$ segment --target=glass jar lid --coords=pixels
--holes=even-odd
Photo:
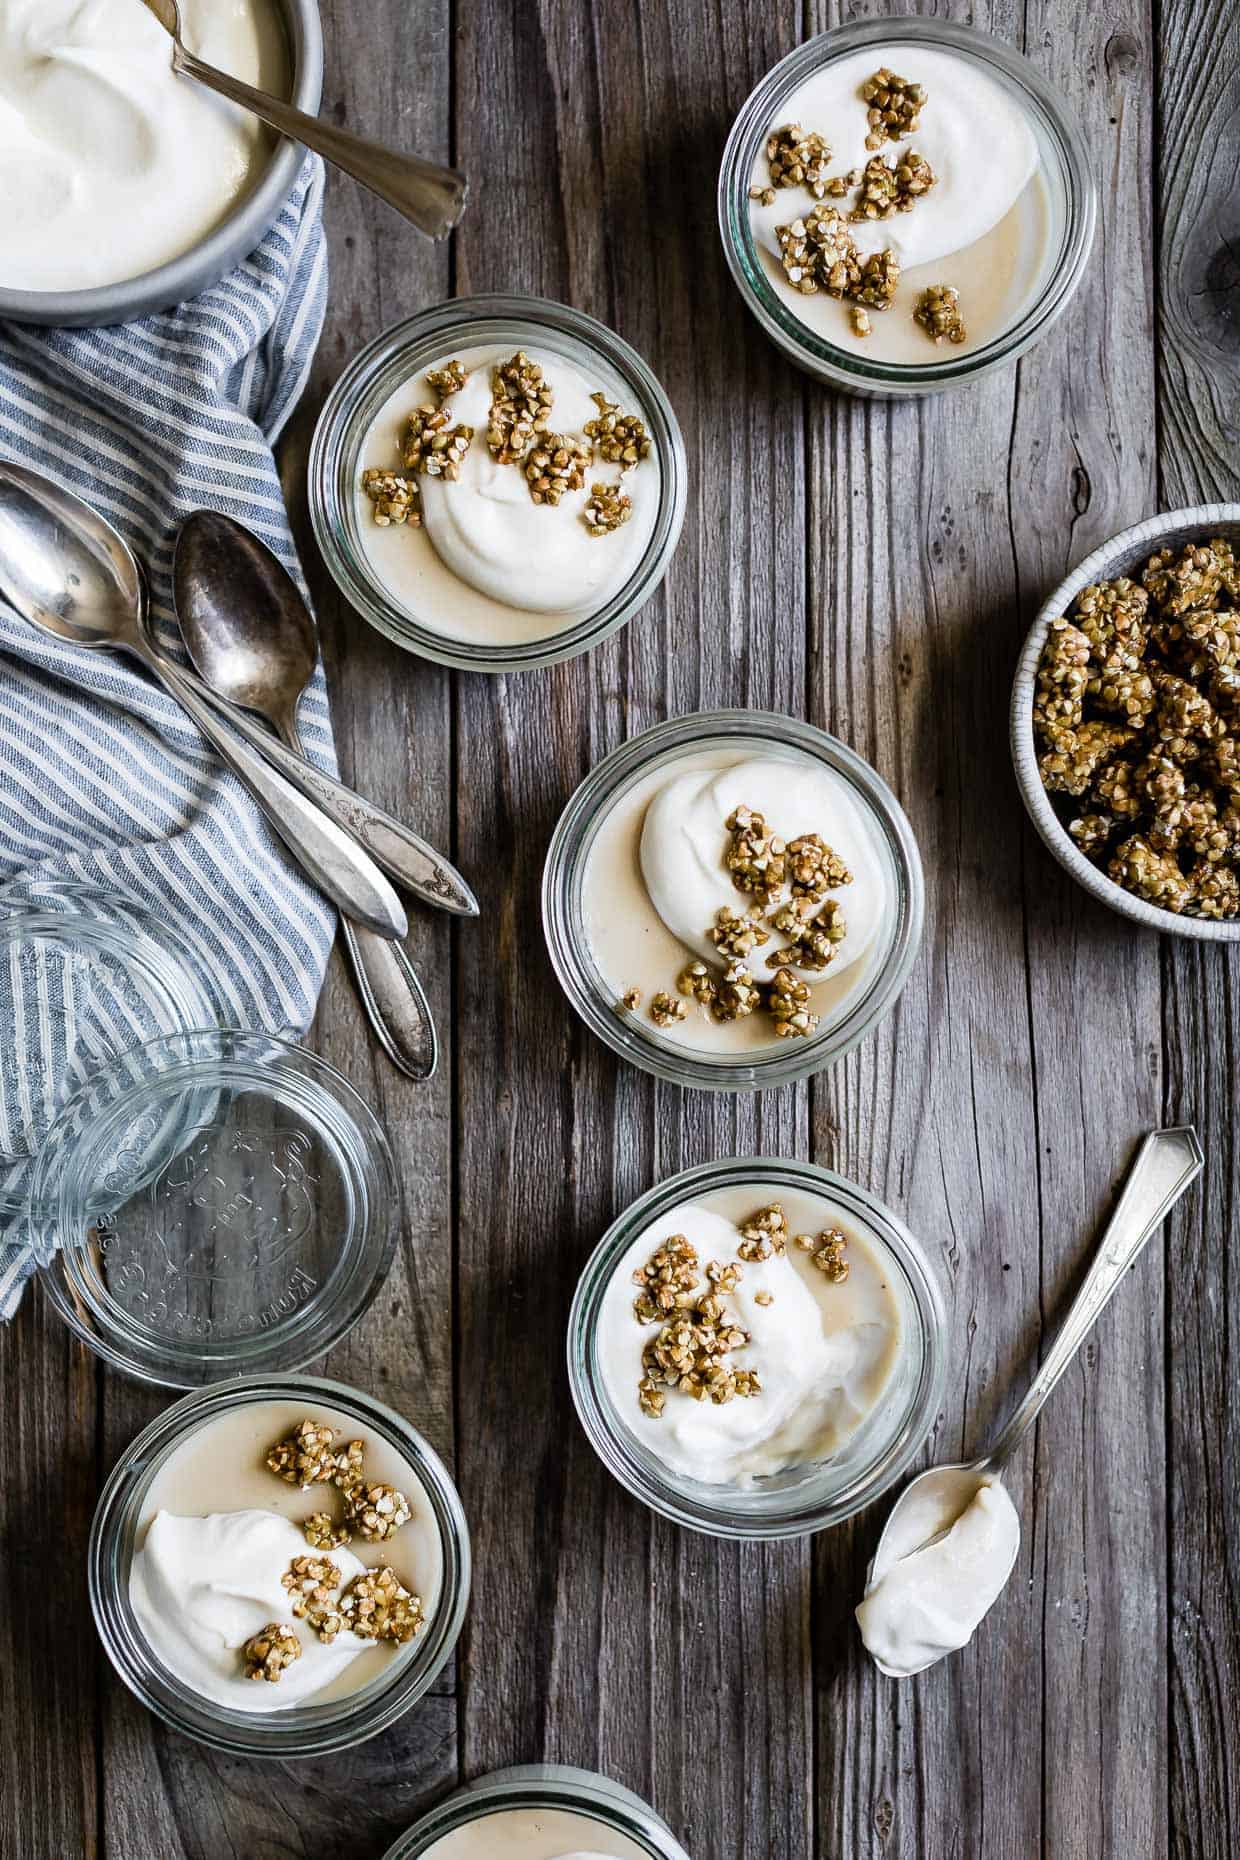
[[[73,1330],[113,1366],[147,1383],[185,1389],[229,1376],[302,1367],[333,1346],[369,1306],[391,1263],[398,1221],[399,1188],[389,1147],[378,1120],[346,1080],[319,1058],[273,1035],[213,1029],[147,1041],[99,1066],[54,1117],[36,1162],[28,1202],[29,1230],[52,1302]]]
[[[0,1046],[0,1223],[6,1242],[25,1240],[21,1225],[32,1197],[36,1159],[47,1134],[67,1102],[97,1069],[136,1045],[213,1023],[218,1017],[208,982],[183,936],[136,901],[100,887],[66,881],[34,878],[7,886],[0,895],[0,1024],[7,1032]]]

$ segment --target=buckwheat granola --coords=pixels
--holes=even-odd
[[[1231,545],[1216,538],[1156,552],[1134,575],[1090,585],[1079,594],[1070,615],[1051,623],[1038,673],[1032,718],[1041,746],[1040,768],[1048,791],[1079,803],[1062,817],[1077,846],[1118,884],[1167,911],[1218,920],[1240,915],[1240,614],[1236,612],[1240,575]]]
[[[967,329],[960,312],[958,291],[948,284],[937,284],[924,289],[917,299],[913,312],[914,319],[937,345],[946,339],[955,345],[967,340]]]
[[[886,67],[880,67],[862,87],[861,96],[868,106],[867,117],[870,127],[866,140],[866,146],[876,150],[890,140],[897,141],[913,133],[919,125],[921,112],[926,100],[925,88],[899,76]]]
[[[826,171],[831,159],[831,150],[822,136],[793,123],[775,130],[767,137],[766,148],[770,188],[757,190],[765,204],[774,204],[773,190],[802,185],[819,201],[826,191]]]
[[[301,1645],[294,1629],[288,1624],[270,1623],[245,1642],[242,1651],[244,1674],[247,1679],[277,1683],[285,1669],[301,1656]]]
[[[647,1267],[633,1274],[638,1283],[661,1285],[667,1268],[662,1258],[669,1246],[674,1246],[675,1303],[670,1312],[645,1290],[634,1304],[638,1323],[662,1322],[658,1334],[645,1345],[637,1394],[640,1411],[655,1420],[664,1413],[668,1389],[721,1405],[738,1396],[748,1398],[762,1392],[756,1372],[735,1367],[725,1359],[751,1340],[723,1301],[739,1281],[741,1268],[734,1262],[710,1262],[705,1269],[705,1286],[697,1269],[697,1250],[681,1235],[653,1253]],[[693,1284],[684,1283],[692,1270]]]

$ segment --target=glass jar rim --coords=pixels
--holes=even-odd
[[[530,1764],[493,1771],[461,1786],[399,1837],[382,1860],[421,1860],[432,1844],[450,1834],[511,1808],[558,1809],[587,1813],[611,1832],[621,1834],[647,1848],[651,1860],[690,1860],[661,1816],[631,1790],[600,1774],[560,1764]]]
[[[946,1309],[939,1281],[922,1246],[903,1221],[870,1190],[821,1165],[772,1156],[754,1156],[703,1163],[663,1180],[634,1201],[614,1220],[587,1260],[574,1294],[568,1323],[567,1354],[570,1389],[578,1417],[592,1447],[612,1476],[652,1511],[683,1527],[708,1535],[739,1540],[773,1541],[813,1534],[841,1523],[885,1494],[905,1475],[936,1422],[946,1377]],[[668,1468],[655,1470],[621,1422],[613,1420],[595,1368],[596,1333],[606,1291],[618,1263],[639,1233],[678,1205],[723,1187],[795,1188],[836,1203],[891,1260],[916,1311],[920,1332],[917,1377],[900,1426],[876,1462],[830,1498],[814,1497],[802,1486],[783,1488],[788,1504],[768,1504],[760,1486],[740,1488],[694,1484]]]
[[[863,393],[917,395],[966,385],[1017,359],[1057,320],[1080,283],[1097,228],[1097,191],[1081,132],[1069,108],[1026,55],[978,27],[927,16],[898,16],[855,21],[831,28],[799,44],[767,72],[741,106],[728,137],[720,168],[716,208],[726,263],[744,303],[776,346],[816,376]],[[1062,164],[1069,215],[1061,251],[1037,297],[1006,331],[963,356],[938,355],[924,364],[883,364],[827,341],[798,319],[772,288],[758,259],[752,235],[748,195],[754,161],[778,105],[797,81],[830,60],[872,44],[922,41],[954,51],[996,71],[1020,91]]]
[[[208,1024],[219,1008],[217,993],[181,930],[158,916],[140,899],[98,883],[68,879],[44,879],[36,876],[0,888],[0,952],[28,940],[79,945],[89,957],[106,959],[140,987],[159,1010],[166,1009],[179,1024],[168,1028],[157,1038],[176,1037]],[[31,1152],[21,1188],[0,1188],[0,1215],[14,1218],[28,1232],[32,1221],[52,1212],[34,1201],[37,1152]],[[115,1063],[128,1049],[119,1049],[93,1065],[71,1094],[70,1099],[104,1066]],[[122,911],[128,920],[122,927],[108,912]],[[51,1123],[55,1125],[65,1107],[62,1103]]]
[[[453,668],[494,673],[538,669],[589,651],[633,618],[660,585],[680,537],[687,503],[687,466],[682,432],[669,398],[650,366],[627,341],[595,318],[568,305],[535,296],[493,293],[446,300],[428,307],[382,331],[353,358],[331,390],[316,422],[306,470],[311,524],[324,561],[341,592],[376,630],[416,655]],[[506,646],[457,640],[421,625],[391,599],[352,543],[340,493],[340,471],[360,407],[371,398],[371,389],[407,350],[436,338],[481,340],[490,326],[528,325],[527,339],[532,347],[546,330],[595,350],[638,398],[659,456],[661,478],[659,507],[647,549],[626,582],[595,612],[544,638]]]
[[[293,1373],[321,1356],[347,1334],[373,1301],[387,1275],[395,1249],[401,1201],[399,1179],[383,1126],[349,1080],[318,1055],[280,1035],[212,1026],[139,1044],[97,1068],[61,1109],[40,1150],[29,1200],[27,1229],[41,1261],[38,1277],[49,1301],[72,1332],[111,1367],[146,1385],[185,1391],[238,1375]],[[306,1301],[212,1350],[195,1330],[180,1341],[169,1332],[133,1321],[118,1302],[100,1293],[79,1268],[78,1254],[94,1256],[87,1206],[76,1194],[72,1166],[80,1145],[74,1138],[75,1121],[93,1095],[115,1086],[118,1094],[106,1113],[107,1130],[142,1105],[213,1090],[217,1084],[250,1086],[273,1095],[270,1072],[258,1063],[271,1057],[312,1081],[303,1109],[321,1116],[328,1101],[337,1113],[333,1138],[362,1192],[359,1218],[339,1246],[348,1270],[331,1284],[331,1296]],[[87,1140],[97,1144],[101,1127],[98,1119],[86,1124]],[[129,1090],[136,1068],[159,1068]],[[65,1240],[80,1228],[82,1240]],[[291,1071],[280,1073],[286,1087]]]
[[[706,1090],[735,1091],[772,1088],[823,1070],[850,1052],[893,1007],[906,982],[919,949],[924,919],[924,879],[913,829],[892,789],[865,759],[838,738],[812,724],[777,713],[740,709],[720,709],[662,721],[624,742],[595,765],[571,795],[552,834],[544,867],[542,897],[543,934],[555,973],[572,1007],[594,1034],[629,1063],[669,1083]],[[809,754],[844,779],[862,810],[882,839],[894,872],[896,922],[886,957],[833,1026],[802,1040],[781,1042],[743,1058],[709,1059],[631,1024],[599,990],[597,979],[567,919],[571,885],[607,808],[662,755],[716,738],[772,742]]]
[[[452,1654],[464,1622],[473,1577],[469,1526],[454,1481],[439,1454],[403,1416],[362,1391],[330,1379],[297,1375],[249,1378],[196,1390],[162,1412],[130,1443],[106,1481],[95,1511],[88,1547],[88,1592],[97,1630],[113,1669],[139,1702],[174,1729],[196,1741],[233,1754],[281,1760],[323,1755],[359,1744],[389,1727],[429,1690]],[[376,1433],[411,1465],[434,1513],[444,1559],[439,1601],[407,1658],[392,1661],[390,1671],[327,1705],[302,1704],[274,1714],[237,1713],[200,1697],[162,1668],[133,1617],[128,1588],[138,1510],[159,1468],[193,1429],[241,1406],[301,1398],[344,1413]]]

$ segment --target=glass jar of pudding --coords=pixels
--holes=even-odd
[[[750,94],[732,129],[721,166],[717,207],[725,253],[740,294],[769,337],[798,364],[824,381],[870,396],[917,395],[965,384],[1013,361],[1041,337],[1065,308],[1081,279],[1095,233],[1096,189],[1082,140],[1064,104],[1028,59],[987,33],[935,17],[861,21],[823,33],[785,57]]]
[[[602,1775],[560,1765],[528,1765],[492,1773],[464,1786],[420,1821],[392,1846],[383,1860],[495,1860],[500,1853],[508,1860],[690,1860],[661,1818],[634,1793]]]
[[[131,1445],[103,1487],[87,1553],[91,1605],[105,1650],[121,1679],[146,1707],[184,1735],[233,1754],[284,1759],[314,1756],[355,1745],[387,1728],[428,1690],[454,1651],[471,1587],[469,1533],[457,1492],[441,1460],[409,1422],[369,1396],[331,1381],[292,1376],[250,1379],[190,1395],[164,1412]],[[297,1432],[307,1420],[316,1426],[308,1440]],[[274,1449],[283,1473],[267,1465]]]
[[[529,297],[495,295],[441,303],[386,331],[357,356],[332,390],[316,428],[308,467],[310,510],[320,550],[342,593],[381,633],[424,657],[462,669],[505,671],[546,665],[588,650],[631,618],[659,586],[679,536],[687,498],[685,456],[679,426],[663,389],[639,354],[600,322],[564,305]]]
[[[915,957],[923,923],[923,881],[912,830],[895,797],[874,770],[840,741],[804,722],[772,713],[739,710],[702,713],[656,725],[613,752],[580,784],[556,826],[542,882],[544,928],[552,962],[571,1003],[594,1033],[629,1062],[672,1083],[708,1089],[763,1089],[816,1072],[851,1050],[894,1005]],[[753,828],[736,833],[741,809],[761,820],[785,867],[778,884],[752,867]],[[808,878],[797,861],[804,848],[820,861]]]
[[[869,1192],[824,1168],[771,1157],[710,1163],[675,1176],[641,1197],[610,1227],[581,1274],[569,1319],[568,1366],[574,1404],[592,1445],[615,1478],[658,1514],[707,1534],[740,1539],[776,1539],[821,1531],[871,1504],[900,1480],[922,1447],[939,1411],[946,1366],[946,1316],[941,1292],[924,1250],[898,1218]]]

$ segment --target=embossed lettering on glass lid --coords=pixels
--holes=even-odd
[[[53,1298],[71,1325],[122,1368],[169,1386],[191,1386],[246,1369],[294,1367],[333,1343],[365,1308],[387,1269],[394,1237],[395,1176],[382,1130],[348,1083],[310,1053],[269,1036],[216,1031],[160,1041],[127,1054],[94,1076],[63,1111],[40,1159],[40,1201],[54,1212],[33,1226]]]

